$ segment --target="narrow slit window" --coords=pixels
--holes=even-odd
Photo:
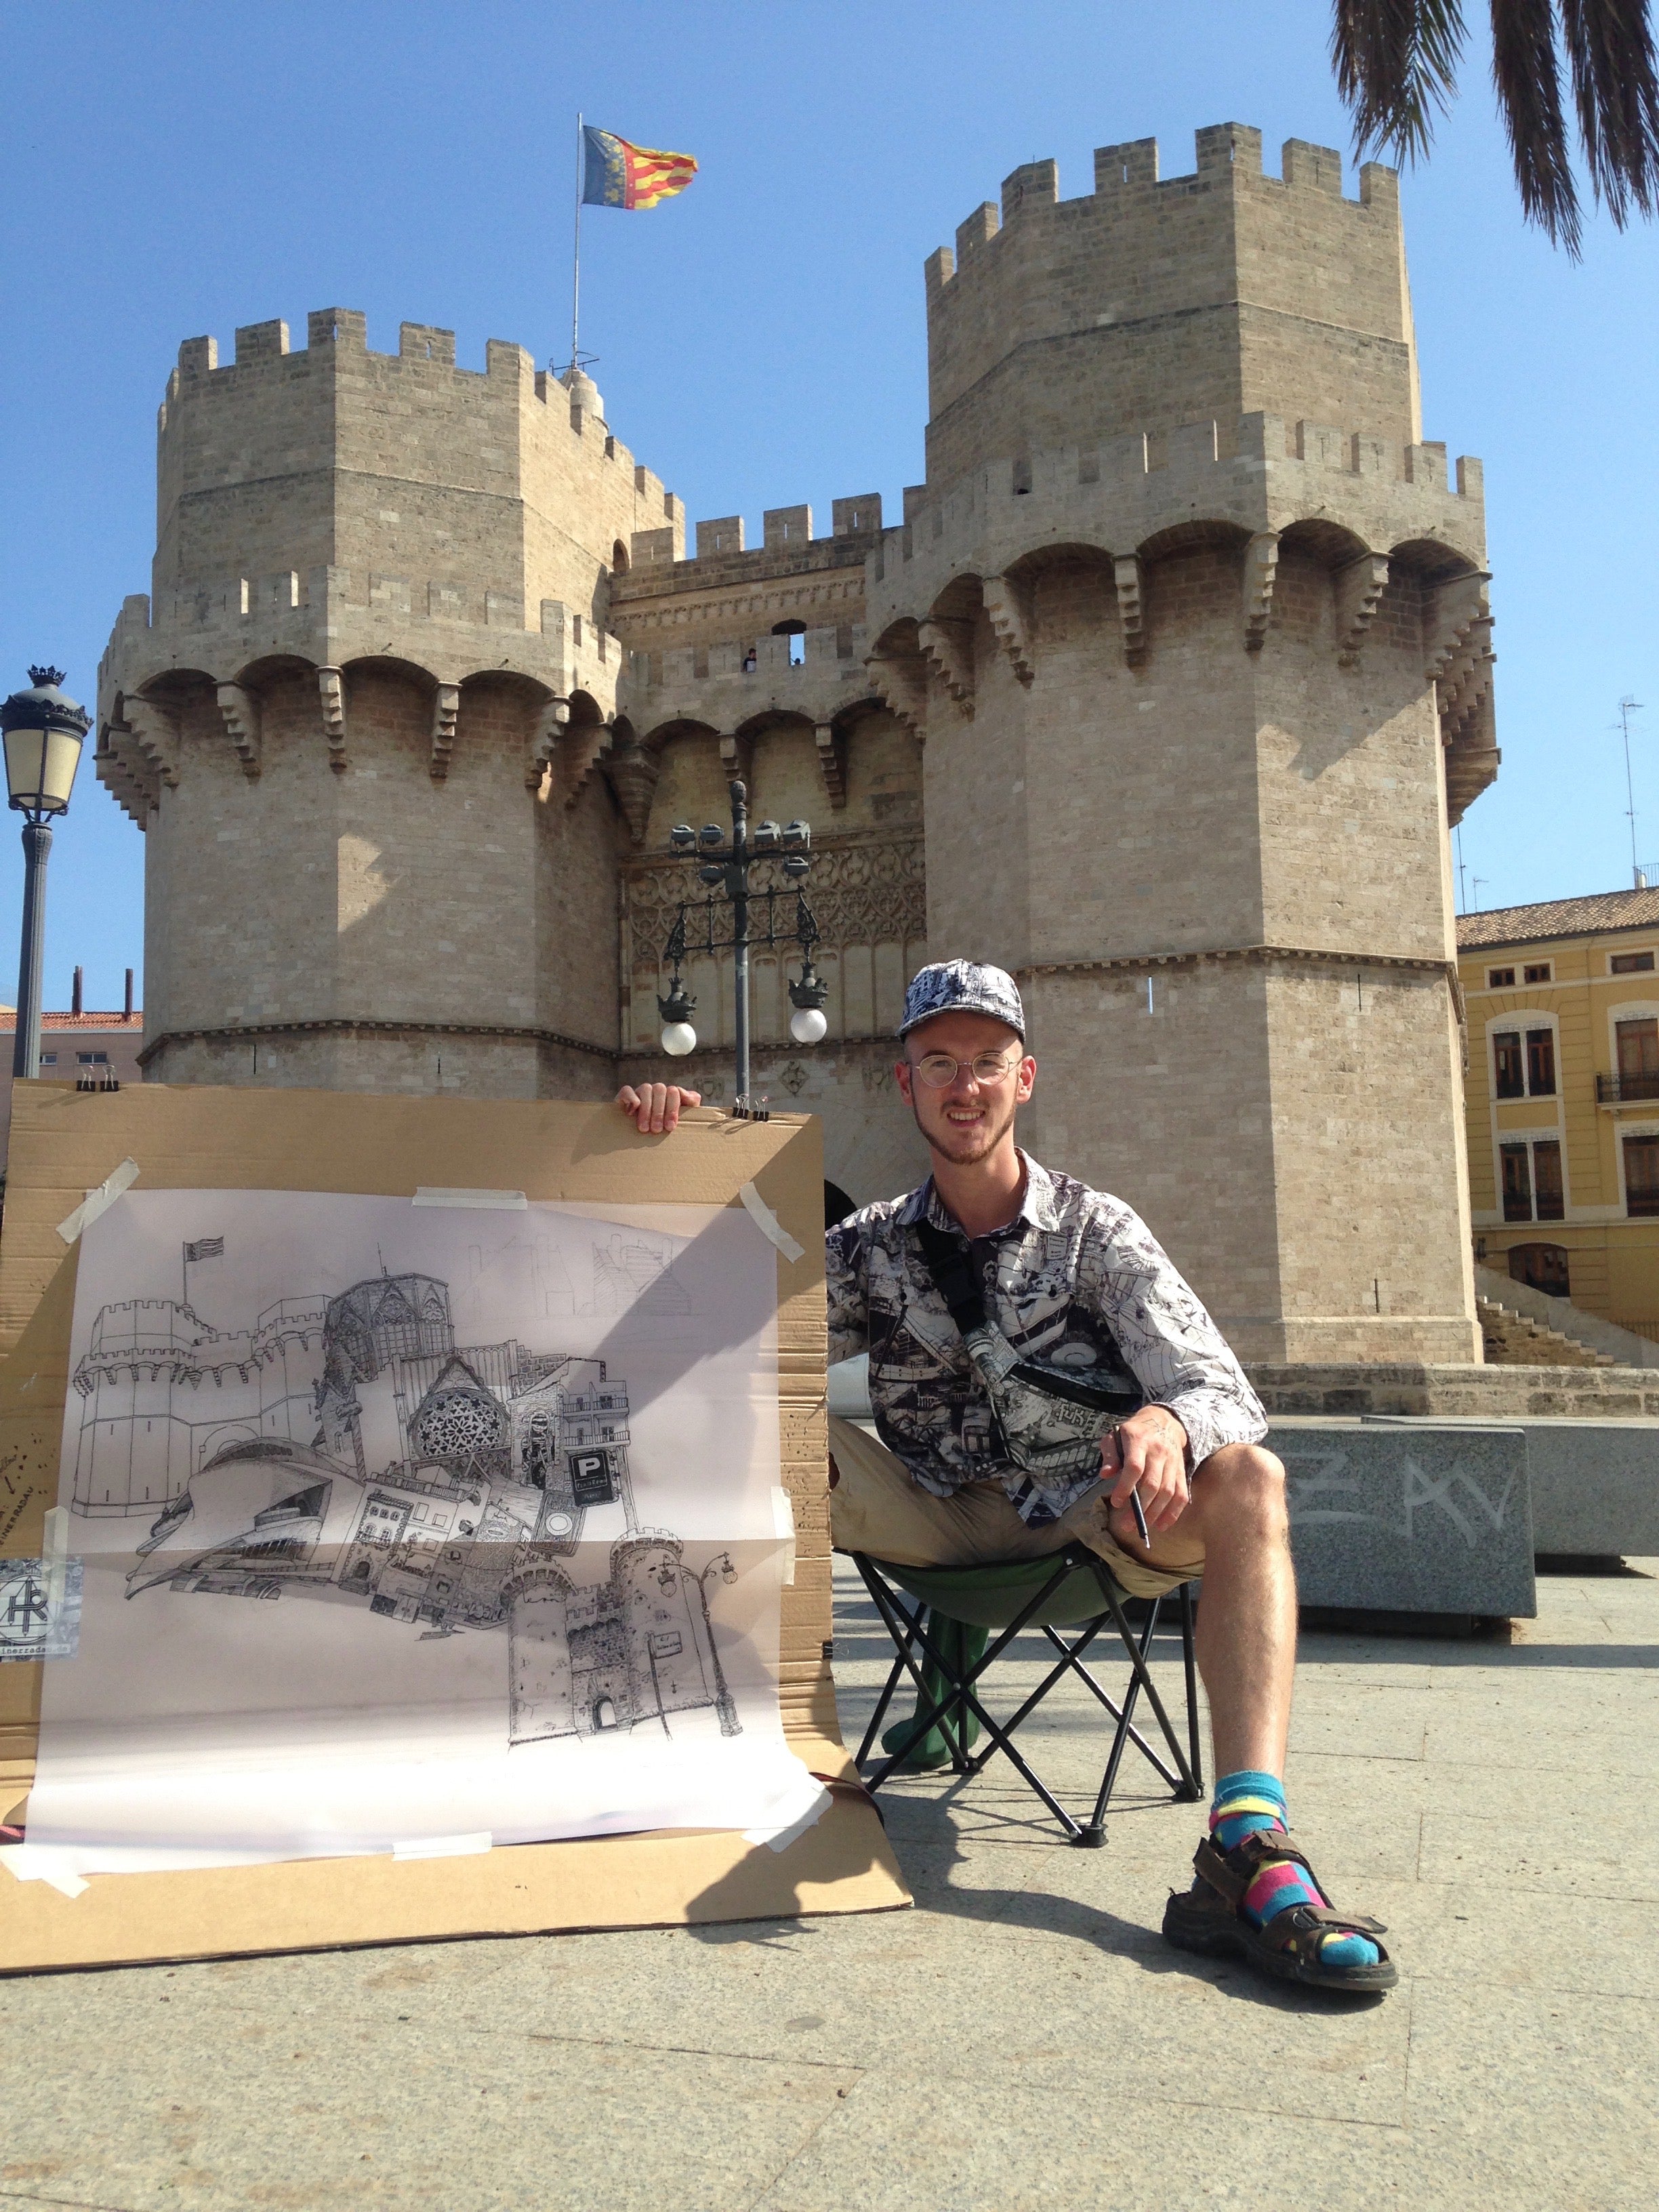
[[[1527,964],[1523,969],[1523,981],[1528,985],[1547,984],[1553,980],[1553,964],[1548,962]]]
[[[1655,955],[1651,950],[1613,955],[1609,958],[1609,973],[1614,975],[1650,972],[1655,969]]]
[[[1516,971],[1513,967],[1492,968],[1488,972],[1488,987],[1494,989],[1508,988],[1514,986]]]

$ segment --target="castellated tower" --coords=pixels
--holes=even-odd
[[[1199,133],[1197,173],[1160,182],[1152,141],[1102,149],[1092,195],[1060,203],[1052,162],[1022,167],[927,265],[931,379],[928,476],[872,561],[866,617],[884,695],[924,742],[929,943],[1011,965],[1024,983],[1041,1071],[1030,1137],[1034,1152],[1128,1199],[1149,1218],[1247,1360],[1477,1360],[1460,1112],[1462,1046],[1447,827],[1495,773],[1480,469],[1422,440],[1395,175],[1365,167],[1358,203],[1343,198],[1337,155],[1292,141],[1279,179],[1263,175],[1259,133],[1228,125]]]
[[[279,321],[240,329],[229,366],[207,337],[185,343],[160,412],[157,547],[151,594],[126,600],[100,671],[98,773],[146,833],[146,1071],[149,1079],[599,1098],[659,1053],[656,996],[676,901],[701,888],[665,856],[672,823],[726,818],[728,778],[747,776],[754,816],[811,819],[831,1047],[815,1057],[789,1045],[786,961],[764,954],[754,962],[757,1080],[778,1103],[825,1112],[830,1176],[861,1200],[915,1180],[921,1147],[883,1090],[907,974],[925,957],[919,744],[888,709],[864,666],[865,560],[880,539],[879,497],[839,499],[823,538],[804,504],[767,514],[762,545],[746,548],[739,518],[702,523],[689,560],[681,504],[612,435],[590,379],[550,380],[518,346],[490,341],[483,374],[457,368],[452,332],[406,322],[396,356],[370,351],[361,313],[313,313],[301,351]],[[713,1101],[731,1097],[730,963],[690,964],[704,1045],[690,1072]]]
[[[126,601],[100,672],[97,770],[147,833],[146,1070],[152,1079],[599,1098],[623,1073],[686,1073],[716,1103],[731,1097],[729,966],[691,963],[700,1050],[675,1064],[657,1051],[663,946],[689,872],[667,856],[670,826],[726,819],[727,778],[745,777],[755,817],[810,818],[830,1037],[814,1052],[788,1043],[787,961],[755,962],[756,1088],[824,1119],[827,1173],[858,1204],[903,1190],[926,1165],[890,1074],[905,976],[926,958],[973,953],[1015,969],[1042,1069],[1027,1134],[1033,1152],[1128,1200],[1145,1213],[1250,1361],[1478,1359],[1468,1254],[1448,826],[1495,774],[1480,470],[1423,440],[1395,177],[1373,165],[1346,200],[1336,154],[1293,141],[1267,178],[1256,132],[1226,125],[1199,133],[1196,173],[1161,182],[1152,141],[1102,149],[1091,193],[1061,203],[1052,162],[1022,167],[926,266],[932,402],[927,477],[890,528],[873,495],[836,499],[826,535],[804,505],[770,511],[754,547],[735,516],[686,526],[677,500],[618,443],[588,379],[550,380],[516,346],[491,341],[482,373],[457,368],[451,333],[405,323],[395,356],[368,350],[362,315],[325,310],[295,352],[281,322],[239,331],[234,366],[189,340],[162,405],[153,592]]]

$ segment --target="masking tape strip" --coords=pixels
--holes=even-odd
[[[474,1855],[488,1853],[493,1847],[493,1832],[467,1833],[394,1842],[391,1854],[396,1862]]]
[[[778,1217],[760,1195],[755,1183],[751,1181],[741,1187],[739,1196],[745,1209],[763,1235],[793,1263],[803,1257],[805,1248],[784,1229]]]
[[[774,1485],[773,1489],[775,1535],[784,1546],[782,1582],[787,1586],[793,1586],[795,1579],[796,1547],[796,1529],[792,1500],[787,1489],[781,1485]]]
[[[58,1233],[66,1244],[70,1244],[121,1194],[137,1181],[141,1171],[137,1162],[130,1157],[124,1159],[96,1189],[88,1189],[83,1202],[58,1225]]]
[[[53,1847],[25,1843],[0,1847],[0,1860],[19,1881],[41,1881],[66,1898],[76,1898],[89,1887],[88,1881],[74,1869],[70,1852]]]
[[[472,1188],[456,1187],[419,1187],[411,1202],[417,1206],[444,1206],[483,1210],[527,1210],[528,1200],[524,1191],[494,1188]]]
[[[802,1813],[787,1826],[778,1829],[757,1828],[744,1831],[744,1841],[755,1844],[763,1844],[775,1852],[781,1852],[817,1823],[833,1803],[832,1794],[820,1784],[816,1795]]]

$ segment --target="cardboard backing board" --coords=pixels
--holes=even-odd
[[[0,1559],[38,1556],[57,1487],[77,1258],[58,1227],[126,1158],[137,1163],[137,1188],[303,1189],[411,1197],[422,1186],[521,1190],[531,1200],[738,1205],[750,1183],[803,1255],[777,1257],[780,1454],[796,1522],[796,1578],[782,1593],[781,1695],[785,1735],[806,1767],[831,1782],[831,1808],[781,1851],[724,1832],[680,1832],[514,1847],[458,1859],[336,1858],[234,1869],[97,1877],[76,1898],[0,1870],[0,1972],[445,1938],[885,1909],[911,1899],[839,1735],[828,1656],[831,1624],[825,1420],[822,1160],[817,1123],[801,1115],[751,1123],[696,1109],[672,1138],[641,1138],[612,1106],[143,1085],[112,1093],[79,1092],[63,1084],[15,1085],[0,1278]],[[0,1820],[26,1802],[38,1741],[43,1663],[0,1664]]]

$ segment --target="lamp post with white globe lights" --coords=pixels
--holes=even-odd
[[[0,706],[0,722],[10,809],[24,813],[25,886],[13,1068],[14,1077],[37,1078],[40,1073],[42,985],[46,866],[52,840],[49,819],[66,812],[84,739],[93,718],[61,690],[64,672],[51,666],[31,666],[31,689],[11,695]]]
[[[750,951],[792,941],[800,948],[803,974],[789,986],[792,1037],[798,1045],[813,1046],[823,1038],[828,1026],[823,1008],[829,993],[816,972],[812,954],[820,933],[801,888],[811,867],[811,828],[805,821],[749,823],[746,786],[736,779],[728,787],[732,811],[731,840],[719,824],[676,825],[670,833],[671,849],[680,858],[701,857],[698,878],[711,889],[706,899],[682,902],[663,952],[672,970],[668,994],[659,998],[662,1048],[673,1057],[693,1051],[698,1040],[690,1018],[696,1003],[685,988],[681,969],[688,956],[731,951],[734,957],[736,1089],[733,1113],[740,1118],[765,1118],[765,1103],[750,1096]],[[757,861],[775,865],[787,880],[783,885],[751,884],[751,870]],[[720,904],[730,906],[730,934],[719,933]],[[779,902],[787,910],[781,924]]]

